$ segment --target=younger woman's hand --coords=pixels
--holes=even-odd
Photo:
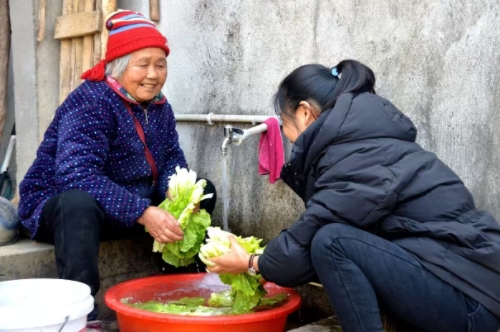
[[[250,256],[246,250],[238,244],[236,240],[233,236],[228,236],[231,243],[231,251],[221,256],[209,259],[217,265],[215,267],[211,267],[207,266],[207,268],[210,272],[219,273],[225,273],[236,274],[240,273],[247,272],[248,268],[249,260]]]

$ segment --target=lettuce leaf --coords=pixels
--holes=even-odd
[[[122,302],[127,305],[135,308],[152,312],[190,316],[210,316],[230,314],[232,313],[230,308],[224,307],[218,308],[203,306],[204,298],[194,297],[192,298],[185,298],[175,301],[171,301],[167,303],[163,303],[156,301],[141,302],[135,303]]]
[[[259,277],[250,275],[246,273],[241,273],[239,274],[220,274],[219,277],[224,284],[231,286],[232,292],[232,296],[234,300],[232,307],[232,311],[237,314],[249,312],[259,304],[261,298],[267,293],[259,281]]]
[[[184,305],[167,304],[155,301],[150,301],[142,303],[128,304],[131,306],[138,309],[154,312],[160,313],[164,313],[183,314],[190,310]]]
[[[234,299],[231,290],[227,290],[219,293],[211,293],[210,297],[208,301],[209,306],[214,307],[232,307],[234,302]]]
[[[232,290],[228,290],[218,293],[211,293],[210,297],[208,301],[208,305],[212,307],[233,307],[234,301],[234,296]],[[281,303],[288,297],[286,293],[280,293],[273,296],[267,297],[262,297],[257,305],[262,308],[271,307]]]
[[[203,191],[206,185],[206,180],[195,181],[197,177],[194,171],[176,167],[176,173],[170,177],[169,188],[173,200],[166,198],[158,207],[167,211],[175,217],[179,222],[179,227],[184,231],[184,236],[181,241],[165,244],[161,244],[154,240],[153,251],[162,253],[162,257],[165,262],[176,267],[189,265],[195,262],[195,257],[198,253],[205,237],[206,229],[210,226],[211,222],[210,215],[204,210],[200,210],[194,214],[194,209],[199,202],[213,196],[213,194],[203,195]]]
[[[205,299],[202,297],[184,297],[179,300],[171,301],[168,302],[168,304],[171,304],[184,305],[188,307],[193,307],[198,308],[196,307],[201,306],[205,303]]]
[[[201,297],[186,297],[164,303],[157,301],[152,301],[133,303],[129,303],[129,299],[122,299],[121,302],[129,306],[139,309],[154,312],[171,314],[195,316],[203,316],[226,315],[250,312],[249,307],[256,301],[257,293],[250,298],[254,301],[248,302],[248,298],[241,295],[234,296],[232,290],[227,290],[220,293],[212,293],[208,302],[208,306],[204,306],[205,299]],[[260,298],[258,307],[263,309],[283,302],[287,297],[286,293],[281,293],[272,297]]]
[[[282,302],[286,299],[287,299],[287,294],[285,293],[280,293],[276,295],[271,297],[265,297],[260,300],[259,305],[259,306],[268,307],[273,306]]]

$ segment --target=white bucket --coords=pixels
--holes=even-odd
[[[73,281],[57,279],[24,279],[0,282],[0,332],[75,332],[86,331],[87,314],[92,311],[94,304],[93,298],[90,294],[90,288],[85,284]]]

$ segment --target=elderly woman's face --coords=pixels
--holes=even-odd
[[[129,63],[121,78],[117,80],[135,100],[140,103],[146,102],[152,100],[161,90],[167,78],[167,62],[164,50],[157,48],[145,48],[132,53]]]

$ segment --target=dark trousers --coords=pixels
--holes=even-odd
[[[100,289],[100,283],[98,264],[99,241],[121,238],[127,238],[147,235],[143,226],[138,224],[133,227],[120,227],[109,223],[106,219],[104,213],[91,195],[85,192],[77,190],[72,190],[54,196],[48,200],[42,212],[39,231],[35,239],[45,242],[53,243],[55,247],[56,264],[59,278],[83,282],[91,288],[91,293],[94,297]],[[211,214],[215,208],[216,194],[214,185],[207,180],[204,194],[214,193],[214,197],[201,202],[200,207]]]
[[[450,331],[457,332],[464,331],[497,332],[500,328],[500,321],[479,303],[465,295],[427,270],[409,253],[397,245],[365,231],[343,224],[330,224],[321,228],[315,236],[312,245],[312,260],[318,276],[324,287],[340,321],[344,332],[355,331],[383,331],[379,308],[379,304],[420,331]]]

